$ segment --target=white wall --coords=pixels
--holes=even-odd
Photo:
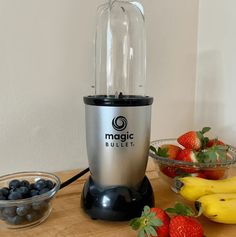
[[[0,174],[18,171],[31,170],[41,170],[54,171],[71,169],[87,166],[85,141],[84,114],[84,106],[82,97],[92,93],[90,86],[93,75],[92,61],[93,57],[93,37],[96,7],[104,1],[94,0],[90,1],[80,0],[0,0],[0,160]],[[148,58],[147,64],[148,68],[147,74],[148,80],[148,95],[154,96],[155,100],[153,107],[152,126],[152,139],[172,137],[193,126],[194,95],[195,83],[198,0],[164,0],[143,0],[146,15]]]
[[[236,145],[236,111],[235,109],[236,95],[235,91],[236,87],[236,68],[235,64],[236,60],[236,26],[235,28],[236,18],[235,10],[236,8],[236,1],[232,0],[200,0],[199,16],[198,49],[198,67],[196,91],[196,99],[195,122],[196,127],[207,125],[212,127],[212,135],[221,138],[228,143]]]

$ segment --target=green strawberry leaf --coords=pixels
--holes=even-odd
[[[204,127],[201,132],[203,134],[207,132],[212,128],[208,127]]]
[[[144,228],[145,236],[150,237],[151,237],[151,233],[150,232],[149,227],[146,227]]]
[[[201,150],[204,149],[209,141],[209,138],[204,136],[204,134],[210,130],[212,128],[208,127],[204,127],[201,131],[197,131],[196,133],[201,142]]]
[[[176,214],[176,209],[174,208],[166,208],[165,211],[169,213],[173,213]]]
[[[150,218],[150,219],[155,217],[157,215],[153,212],[149,212],[151,213],[147,214],[147,217]]]
[[[182,213],[183,215],[190,216],[194,215],[194,214],[193,210],[189,207],[181,203],[177,203],[175,206],[175,208],[179,211],[180,215]]]
[[[208,154],[209,161],[214,162],[216,161],[217,157],[217,155],[215,151],[213,150],[211,151],[209,151]]]
[[[154,146],[150,146],[150,150],[152,151],[157,155],[163,157],[168,157],[168,148],[164,147],[165,148],[158,147],[158,151]]]
[[[208,143],[210,139],[208,137],[204,137],[204,135],[202,141],[201,149],[205,149],[207,144],[208,144]]]
[[[157,233],[155,229],[153,228],[155,227],[150,226],[149,229],[151,235],[153,236],[157,236]]]
[[[217,162],[218,160],[223,161],[227,159],[227,154],[228,148],[227,146],[219,145],[212,145],[214,146],[205,149],[201,151],[197,154],[197,158],[199,162],[207,163],[208,162]]]
[[[163,222],[158,218],[154,219],[151,219],[149,222],[150,225],[155,226],[162,226],[163,224]]]
[[[138,234],[138,237],[145,237],[145,235],[146,237],[145,232],[143,228]]]
[[[141,224],[139,220],[138,219],[140,218],[135,218],[130,221],[130,226],[131,226],[133,230],[138,230],[140,228],[140,224]]]
[[[150,212],[150,207],[148,206],[144,206],[143,214],[146,215],[148,215]]]
[[[227,152],[223,150],[218,150],[217,152],[219,156],[219,158],[221,161],[225,161],[227,159],[226,154]]]
[[[194,216],[195,214],[193,210],[188,206],[182,203],[176,203],[174,207],[175,208],[169,208],[165,209],[166,212],[173,213],[179,215],[190,216]]]
[[[158,148],[157,156],[158,155],[162,157],[168,157],[168,148]]]
[[[149,148],[151,148],[149,149],[155,153],[157,152],[155,147],[151,145]]]
[[[155,212],[150,210],[152,209],[148,206],[144,206],[141,217],[135,218],[130,221],[130,224],[133,230],[137,230],[139,232],[138,235],[138,236],[142,237],[146,237],[157,236],[157,234],[155,228],[156,227],[160,226],[163,224],[161,220],[157,217]]]
[[[206,152],[205,154],[203,151],[200,151],[196,156],[196,157],[198,161],[198,162],[203,163],[204,163],[207,158]]]

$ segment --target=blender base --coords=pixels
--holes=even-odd
[[[81,202],[82,207],[89,216],[93,219],[98,219],[114,221],[126,221],[141,215],[144,206],[147,205],[153,208],[154,204],[154,197],[152,188],[150,183],[147,177],[145,176],[139,188],[139,189],[130,188],[123,186],[118,186],[110,187],[105,189],[97,186],[94,182],[90,176],[86,182],[82,193]]]

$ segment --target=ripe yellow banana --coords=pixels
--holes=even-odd
[[[236,176],[233,177],[221,180],[209,180],[197,177],[187,177],[179,178],[175,180],[175,188],[179,194],[189,201],[194,201],[201,197],[202,196],[210,194],[221,193],[236,193]]]
[[[201,213],[208,218],[213,221],[216,222],[228,224],[236,224],[236,193],[232,193],[224,194],[226,193],[222,194],[214,194],[206,195],[201,197],[196,201],[195,202],[195,206],[199,211]]]

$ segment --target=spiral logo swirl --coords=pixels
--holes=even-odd
[[[118,117],[113,118],[112,123],[113,128],[117,131],[122,131],[127,127],[127,123],[128,123],[126,118],[122,116],[118,116]]]

